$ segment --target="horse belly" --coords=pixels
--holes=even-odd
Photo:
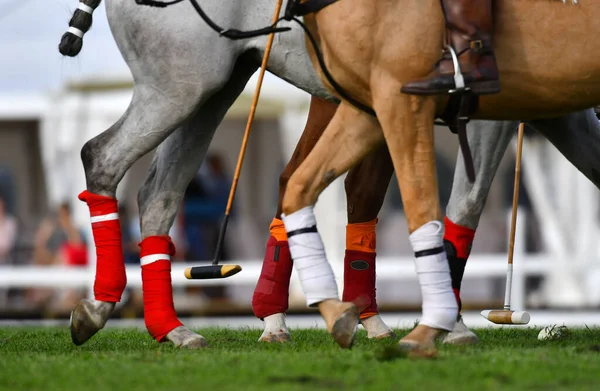
[[[576,4],[566,3],[559,1],[504,0],[498,2],[495,38],[496,53],[500,73],[501,91],[498,95],[482,97],[477,117],[493,119],[529,119],[549,117],[587,108],[600,103],[600,51],[596,42],[600,35],[600,0],[590,0]]]

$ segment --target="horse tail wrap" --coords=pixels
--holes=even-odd
[[[74,57],[81,51],[83,43],[83,36],[92,27],[92,15],[94,11],[100,4],[102,0],[80,0],[79,4],[72,17],[69,22],[69,28],[66,33],[62,36],[59,46],[59,51],[62,55]]]

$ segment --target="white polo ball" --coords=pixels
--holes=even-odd
[[[538,340],[543,341],[547,341],[558,340],[566,337],[568,333],[568,329],[565,325],[561,326],[554,325],[552,326],[548,326],[544,328],[539,332],[538,336]]]

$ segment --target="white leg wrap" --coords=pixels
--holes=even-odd
[[[283,214],[281,216],[288,234],[289,247],[294,266],[297,272],[309,307],[313,307],[317,304],[327,299],[339,299],[337,286],[332,268],[327,260],[323,243],[319,234],[316,230],[316,221],[313,210],[313,206],[307,206],[287,216]]]
[[[455,324],[458,312],[458,306],[452,290],[450,272],[446,254],[443,248],[443,224],[438,221],[431,221],[413,232],[409,237],[415,256],[415,266],[421,288],[423,315],[419,323],[433,328],[451,331]]]

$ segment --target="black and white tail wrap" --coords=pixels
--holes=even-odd
[[[81,0],[70,21],[68,30],[62,37],[59,46],[59,51],[62,55],[73,57],[79,54],[82,48],[84,34],[88,32],[92,25],[92,15],[94,11],[100,4],[102,0]]]

